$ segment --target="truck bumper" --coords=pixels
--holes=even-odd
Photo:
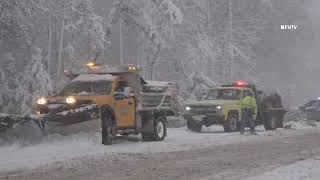
[[[223,124],[225,118],[223,114],[214,114],[198,115],[186,114],[182,116],[188,121],[189,120],[194,121],[198,123],[201,123],[206,126],[210,126],[214,124]]]

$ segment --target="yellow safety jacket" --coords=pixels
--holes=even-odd
[[[247,96],[243,98],[241,102],[242,109],[243,108],[249,108],[255,110],[257,107],[255,98],[254,98],[250,96]]]

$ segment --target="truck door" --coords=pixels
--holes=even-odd
[[[118,128],[123,128],[134,127],[135,123],[135,101],[134,97],[125,97],[124,94],[124,89],[126,86],[127,85],[125,81],[120,81],[117,88],[116,87],[115,96],[115,115],[117,120],[117,124]]]

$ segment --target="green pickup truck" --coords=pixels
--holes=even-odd
[[[256,124],[264,124],[266,130],[272,130],[283,126],[283,117],[286,111],[281,104],[281,99],[279,95],[264,96],[262,91],[257,91],[254,85],[248,84],[242,81],[237,81],[237,82],[219,87],[209,88],[206,99],[201,101],[187,101],[184,105],[184,111],[183,116],[187,121],[187,128],[196,132],[200,132],[203,126],[208,127],[215,124],[223,125],[225,132],[234,132],[239,130],[242,111],[241,99],[251,92],[255,96],[257,104],[257,109],[255,109],[254,118],[256,120]]]

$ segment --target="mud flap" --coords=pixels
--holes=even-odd
[[[144,120],[142,126],[141,132],[146,133],[153,133],[154,131],[154,126],[155,120],[153,116],[151,120],[151,117],[149,120],[149,118]]]

